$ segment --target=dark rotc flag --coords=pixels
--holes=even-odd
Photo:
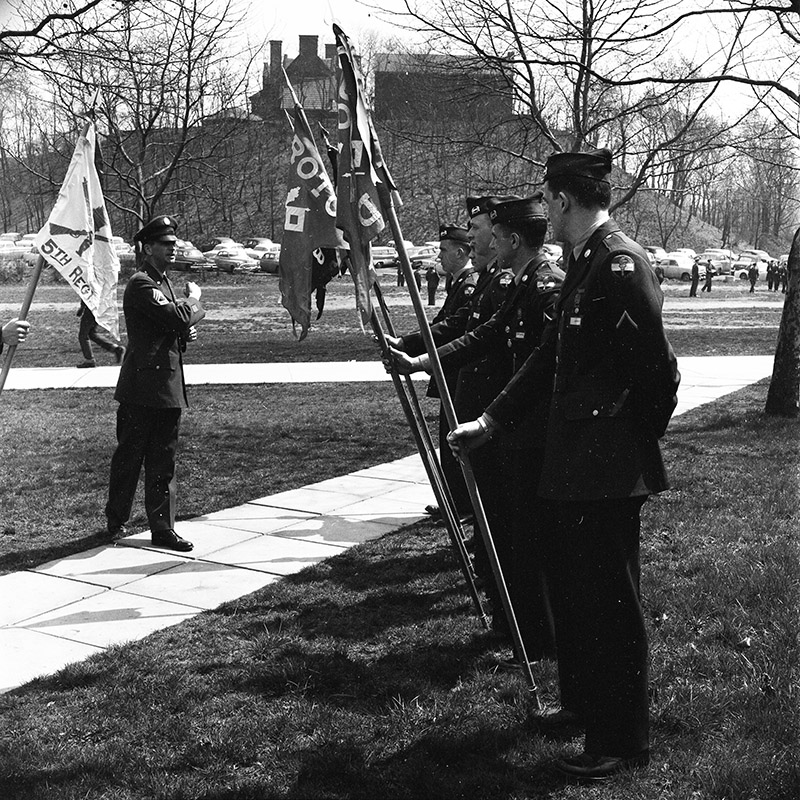
[[[338,144],[337,223],[350,247],[351,272],[356,288],[356,300],[364,322],[368,319],[371,312],[369,267],[370,263],[370,243],[384,228],[378,184],[388,191],[394,188],[383,163],[380,148],[364,98],[363,81],[358,63],[348,38],[338,26],[333,25],[340,67],[338,91]]]
[[[279,286],[282,304],[289,312],[295,325],[299,325],[301,329],[299,337],[301,341],[306,337],[310,324],[312,291],[317,291],[317,319],[322,314],[326,284],[336,273],[338,265],[336,249],[347,247],[336,225],[336,195],[315,142],[303,109],[289,83],[295,105],[293,117],[290,121],[293,129],[283,237],[279,262]]]

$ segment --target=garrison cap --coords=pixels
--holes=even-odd
[[[447,239],[463,243],[468,243],[469,241],[468,233],[467,229],[453,224],[440,225],[439,235],[440,241],[449,240]]]
[[[604,148],[585,152],[555,153],[547,159],[543,181],[562,176],[569,176],[580,177],[608,183],[612,167],[612,155],[610,150]]]
[[[489,215],[493,224],[521,222],[539,218],[546,219],[546,214],[543,202],[543,193],[539,191],[532,196],[525,198],[516,198],[499,202],[491,208]]]
[[[493,206],[500,202],[506,201],[519,198],[515,194],[508,196],[483,196],[467,197],[466,205],[468,214],[471,219],[482,214],[488,214]]]
[[[177,225],[177,218],[166,215],[161,215],[152,219],[137,232],[134,237],[134,241],[145,243],[156,241],[177,241],[176,233]]]

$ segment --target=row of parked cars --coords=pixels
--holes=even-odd
[[[231,273],[235,271],[277,273],[280,250],[280,245],[265,237],[255,237],[240,243],[228,237],[216,237],[201,249],[188,240],[177,240],[175,269],[186,271],[209,268]],[[16,232],[0,233],[0,259],[21,259],[32,264],[39,255],[35,245],[36,233],[20,234]],[[125,242],[122,237],[112,236],[112,243],[122,266],[131,265],[135,262],[134,246]]]
[[[774,261],[784,264],[788,262],[788,253],[775,258],[766,251],[757,249],[747,249],[737,253],[727,249],[711,248],[699,253],[689,248],[681,248],[669,253],[660,247],[647,245],[645,249],[650,257],[651,264],[662,272],[665,278],[686,281],[691,280],[691,274],[694,261],[698,261],[699,274],[702,279],[710,262],[715,275],[732,275],[741,280],[748,280],[750,267],[755,264],[760,278],[764,276],[768,263]]]

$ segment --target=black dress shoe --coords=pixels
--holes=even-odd
[[[106,528],[105,533],[108,538],[113,539],[121,538],[125,536],[127,531],[125,525],[121,523],[114,523],[108,522]]]
[[[649,764],[649,749],[635,755],[627,757],[606,756],[583,753],[577,756],[557,760],[555,766],[560,773],[572,780],[584,782],[599,782],[604,781],[619,773],[645,767]]]
[[[167,549],[184,552],[193,550],[193,544],[179,536],[174,530],[168,530],[156,531],[152,532],[151,542],[154,546]]]
[[[438,519],[442,517],[441,511],[438,505],[431,504],[426,506],[424,510],[426,514],[430,516],[435,519]]]

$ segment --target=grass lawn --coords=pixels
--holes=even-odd
[[[675,419],[664,445],[675,488],[646,505],[643,541],[643,592],[651,630],[654,763],[647,772],[588,789],[563,785],[549,767],[553,757],[580,742],[541,739],[527,722],[531,700],[519,675],[496,670],[498,644],[477,622],[443,530],[422,522],[368,543],[185,623],[99,655],[0,697],[0,798],[61,798],[178,799],[215,798],[442,798],[539,798],[793,800],[800,795],[800,660],[797,612],[800,585],[797,422],[762,418],[764,383]],[[554,666],[546,664],[536,671],[544,700],[553,700]]]
[[[596,787],[565,786],[551,771],[552,758],[581,744],[538,737],[527,719],[531,701],[520,675],[496,669],[497,658],[509,655],[478,623],[444,530],[424,522],[392,533],[141,641],[120,646],[0,697],[0,799],[79,798],[142,800],[362,798],[366,800],[520,800],[524,798],[635,800],[793,800],[800,796],[800,644],[797,631],[800,602],[800,440],[797,421],[763,418],[766,381],[674,419],[663,445],[674,488],[645,505],[642,561],[644,602],[650,625],[653,763],[648,771]],[[191,516],[405,455],[413,448],[390,384],[370,386],[193,387],[182,433],[179,507],[182,516]],[[62,392],[5,392],[0,400],[0,565],[6,572],[91,546],[101,520],[115,409],[111,390]],[[304,344],[293,341],[283,310],[253,316],[267,301],[254,283],[209,285],[203,345],[189,354],[192,361],[262,360],[376,358],[374,344],[356,328],[349,285],[334,286],[329,309]],[[742,287],[721,284],[703,304],[679,303],[665,315],[675,349],[680,355],[767,354],[773,348],[780,312],[764,290],[752,310],[722,304],[747,299]],[[73,302],[63,287],[44,286],[51,308],[14,364],[71,364],[78,355]],[[554,666],[546,663],[536,670],[543,700],[554,701]],[[410,307],[397,303],[398,330],[411,328]],[[688,292],[685,286],[667,286],[668,302]]]

